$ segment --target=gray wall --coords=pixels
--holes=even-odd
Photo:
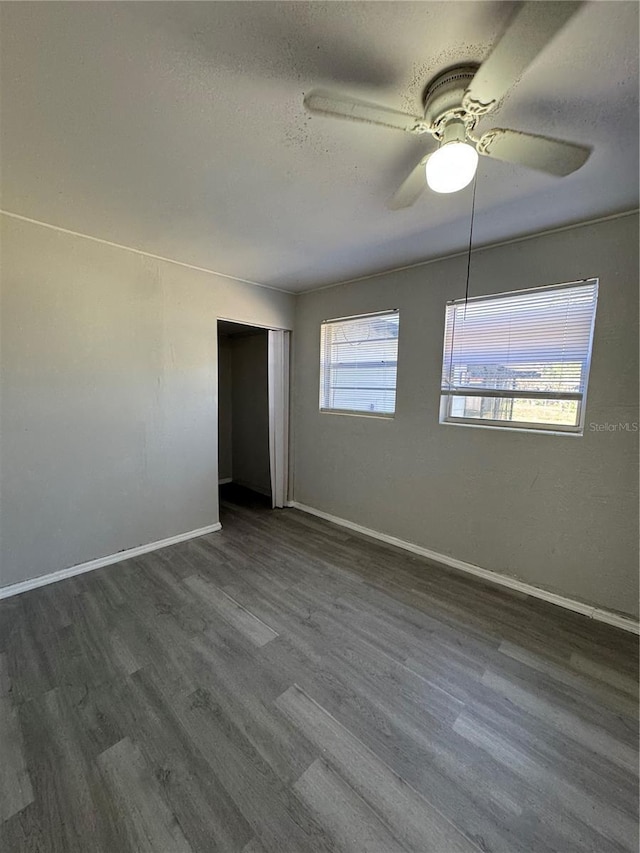
[[[268,343],[266,331],[256,334],[232,338],[232,392],[233,414],[232,436],[233,450],[233,481],[267,495],[271,494],[270,479],[268,401]]]
[[[292,328],[293,300],[290,295],[225,279],[0,215],[2,312],[0,461],[2,466],[0,533],[0,586],[22,581],[126,549],[206,526],[218,521],[217,406],[217,353],[216,318],[222,317],[265,326]]]
[[[456,258],[300,296],[297,301],[295,347],[295,500],[327,512],[451,556],[599,606],[636,614],[638,606],[638,432],[586,430],[583,438],[439,425],[438,415],[445,301],[464,295],[466,258]],[[638,422],[638,219],[636,215],[553,234],[473,254],[470,291],[475,295],[599,276],[600,290],[586,418],[587,423]],[[389,420],[318,413],[320,321],[324,319],[397,307],[401,310],[396,418]]]
[[[232,406],[232,347],[231,340],[227,337],[220,336],[218,352],[218,473],[219,479],[232,479],[233,466],[232,457],[232,425],[233,421]]]

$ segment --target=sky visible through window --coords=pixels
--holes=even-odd
[[[597,280],[585,283],[537,288],[530,290],[449,303],[446,312],[442,386],[445,414],[441,420],[470,420],[503,423],[556,426],[576,430],[580,428],[588,379],[592,334],[597,298]]]

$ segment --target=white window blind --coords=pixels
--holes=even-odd
[[[441,422],[469,422],[483,425],[512,426],[570,432],[582,432],[598,288],[596,279],[582,283],[551,286],[447,303],[443,360]]]
[[[321,329],[320,410],[332,411],[392,416],[395,411],[399,317],[398,310],[374,314],[323,321]]]

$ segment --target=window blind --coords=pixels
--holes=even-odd
[[[587,386],[598,286],[596,279],[584,283],[544,287],[492,296],[453,301],[447,304],[443,356],[442,393],[449,397],[448,417],[504,421],[548,422],[565,427],[578,427]],[[509,400],[549,401],[547,407],[518,404],[515,411]],[[503,401],[492,406],[482,404],[481,398]],[[463,405],[465,398],[477,398]]]
[[[337,411],[392,416],[395,411],[399,317],[398,310],[374,314],[323,321],[321,328],[320,408],[324,411]]]

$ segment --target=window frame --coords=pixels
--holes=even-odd
[[[525,391],[521,389],[512,391],[508,389],[479,389],[482,393],[464,390],[451,393],[440,387],[439,424],[479,428],[580,437],[584,435],[586,408],[592,357],[595,325],[599,294],[599,277],[592,277],[576,281],[537,286],[471,297],[467,300],[474,303],[545,290],[554,291],[591,284],[595,284],[594,308],[590,326],[583,392]],[[541,399],[578,400],[578,411],[575,425],[565,425],[554,423],[542,423],[526,421],[513,421],[455,416],[450,413],[454,398],[463,396],[508,399]],[[447,312],[450,306],[465,304],[465,298],[447,301],[445,308],[445,333],[442,358],[443,366],[446,356],[446,332]]]
[[[332,324],[376,317],[385,317],[395,315],[398,319],[398,334],[396,347],[399,347],[399,308],[393,308],[377,311],[321,320],[320,329],[319,412],[321,414],[342,415],[387,420],[393,420],[396,414],[397,398],[398,356],[396,351],[396,366],[394,408],[392,413],[378,412],[353,409],[329,408],[322,405],[326,393],[326,389],[331,387],[328,381],[331,371],[326,369],[322,357],[323,341],[322,343],[323,328]],[[325,374],[323,383],[323,373]]]

